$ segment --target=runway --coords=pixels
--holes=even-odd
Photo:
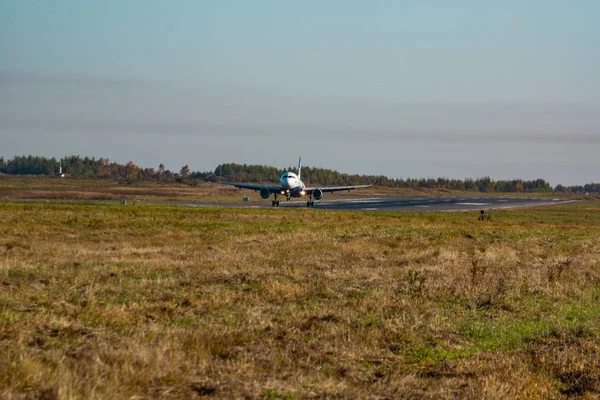
[[[350,199],[334,199],[315,202],[313,209],[336,210],[373,211],[453,211],[486,210],[510,208],[540,206],[570,202],[572,200],[545,198],[484,197],[480,196],[467,197],[447,196],[426,196],[422,197],[408,196],[376,196],[362,197],[358,196]],[[205,207],[211,206],[255,208],[273,208],[270,201],[263,202],[213,203],[183,203],[188,206]],[[273,209],[292,208],[306,208],[306,201],[298,200],[288,202],[280,200],[280,206]]]

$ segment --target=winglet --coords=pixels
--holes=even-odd
[[[298,170],[298,178],[300,181],[301,177],[301,157],[299,157]]]

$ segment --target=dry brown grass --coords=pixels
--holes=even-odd
[[[0,175],[0,199],[49,199],[72,200],[191,200],[203,201],[201,200],[218,201],[228,197],[232,188],[221,185],[203,182],[196,182],[192,184],[172,184],[153,182],[132,182],[92,179],[63,179],[50,177]],[[234,198],[239,199],[240,195]]]
[[[490,221],[477,221],[477,213],[360,213],[313,210],[199,209],[168,206],[23,202],[2,202],[0,206],[0,398],[185,398],[207,396],[226,398],[538,398],[573,396],[594,397],[600,393],[600,328],[600,202],[589,202],[521,210],[498,210]]]

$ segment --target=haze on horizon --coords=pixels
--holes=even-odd
[[[443,177],[542,178],[554,184],[572,185],[600,181],[600,44],[600,2],[545,0],[491,2],[426,0],[412,1],[307,0],[302,2],[213,0],[150,1],[6,0],[0,4],[0,157],[28,154],[60,157],[75,154],[157,167],[160,162],[176,172],[186,163],[193,170],[208,171],[223,162],[291,166],[301,154],[306,164],[351,173],[386,175],[395,178]]]

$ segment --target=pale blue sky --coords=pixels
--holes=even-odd
[[[300,154],[308,164],[353,173],[383,174],[394,177],[444,177],[543,178],[563,185],[600,180],[600,157],[596,156],[600,140],[600,2],[594,0],[466,1],[421,0],[417,1],[294,1],[56,0],[2,0],[0,4],[0,155],[10,157],[16,154],[104,156],[122,162],[131,160],[143,166],[156,166],[160,162],[177,171],[185,162],[193,169],[208,170],[223,162],[245,162],[280,166],[293,165]]]

